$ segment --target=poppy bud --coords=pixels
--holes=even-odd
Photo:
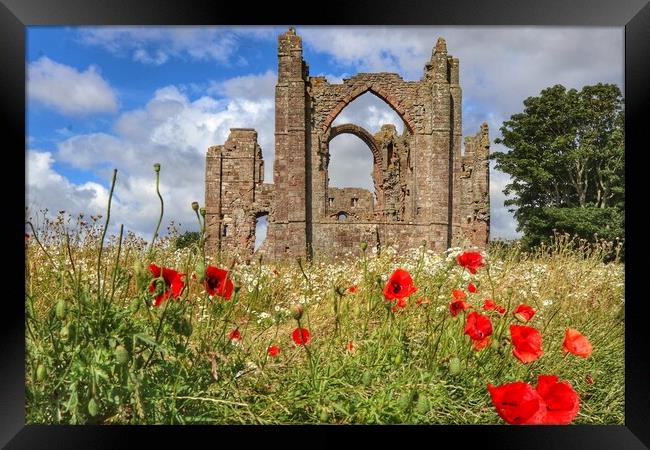
[[[98,413],[98,406],[94,398],[91,398],[87,405],[88,411],[91,417],[95,417]]]
[[[206,213],[206,209],[203,207],[202,206],[199,210],[200,213],[202,217],[205,217]]]
[[[321,423],[325,423],[327,422],[329,418],[329,414],[326,408],[321,408],[319,419]]]
[[[302,318],[303,313],[303,309],[301,305],[299,304],[295,304],[294,307],[293,315],[294,319],[298,321],[299,320]]]
[[[407,410],[411,405],[413,398],[413,397],[412,393],[404,393],[399,397],[398,404],[401,410]]]
[[[161,167],[159,163],[155,163],[153,167],[154,167],[154,171],[157,173],[161,172],[160,171],[160,167]]]
[[[429,412],[430,408],[430,403],[428,397],[424,395],[419,395],[416,407],[416,410],[418,413],[423,415]]]
[[[195,202],[192,202],[191,206],[194,211],[198,211],[199,209],[199,203],[197,201],[193,201]]]
[[[199,282],[202,283],[205,279],[206,272],[206,268],[204,262],[200,259],[197,264],[195,269],[197,276]]]
[[[461,369],[460,359],[457,357],[452,357],[449,362],[449,374],[452,375],[456,375],[460,373]]]
[[[70,338],[70,329],[68,326],[64,326],[60,331],[60,337],[62,342],[68,342]]]
[[[367,250],[368,244],[365,242],[361,242],[360,245],[361,250],[365,252]]]
[[[363,373],[362,378],[362,383],[366,386],[370,386],[370,385],[372,381],[372,375],[370,371],[367,370]]]
[[[395,364],[400,364],[402,361],[402,353],[400,352],[395,356],[394,361]]]
[[[46,374],[46,370],[43,364],[40,364],[37,369],[36,373],[36,377],[37,381],[43,381],[44,379]]]
[[[339,286],[335,288],[336,293],[340,296],[343,296],[345,294],[346,290],[344,287]]]
[[[116,360],[118,364],[123,365],[127,364],[129,360],[129,353],[127,349],[123,346],[122,345],[118,345],[115,350],[115,354]]]
[[[64,320],[66,316],[67,310],[67,306],[64,300],[62,299],[57,302],[55,313],[56,311],[56,317],[61,320]]]

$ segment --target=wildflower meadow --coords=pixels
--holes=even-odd
[[[197,202],[187,205],[196,212],[199,242],[180,249],[174,244],[179,236],[172,222],[165,236],[159,236],[164,201],[161,195],[161,217],[150,241],[122,229],[110,236],[110,199],[105,216],[27,211],[25,242],[26,356],[27,423],[104,424],[285,424],[306,423],[365,424],[624,424],[624,268],[615,243],[590,244],[558,233],[551,244],[526,252],[517,244],[492,243],[487,250],[458,247],[436,254],[424,241],[419,249],[403,250],[397,245],[374,247],[360,241],[357,252],[335,260],[288,260],[281,263],[254,256],[249,260],[205,253],[204,211]]]

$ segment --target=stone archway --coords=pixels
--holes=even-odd
[[[375,207],[383,208],[384,204],[384,192],[382,188],[382,167],[384,163],[379,144],[371,133],[362,127],[351,123],[347,123],[331,127],[327,130],[325,141],[327,148],[326,152],[327,156],[326,158],[327,162],[325,170],[326,173],[325,178],[329,180],[329,164],[330,156],[329,145],[332,140],[336,137],[343,134],[351,134],[357,137],[367,145],[371,152],[373,157],[373,162],[372,177],[374,185],[374,195],[376,199],[376,203]],[[324,193],[329,196],[328,189]],[[330,213],[326,212],[326,215]]]

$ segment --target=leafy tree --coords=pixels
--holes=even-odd
[[[496,160],[496,168],[512,176],[512,181],[503,189],[506,195],[514,194],[514,198],[505,201],[505,206],[516,206],[514,213],[518,223],[518,231],[524,231],[524,244],[530,247],[548,239],[554,229],[593,241],[595,232],[599,238],[612,239],[624,237],[624,115],[622,95],[617,85],[600,83],[592,86],[585,86],[579,91],[558,85],[542,90],[539,96],[526,98],[524,111],[513,115],[500,128],[502,137],[494,141],[512,149],[508,152],[495,152],[491,157]]]

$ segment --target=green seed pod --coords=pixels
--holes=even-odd
[[[173,327],[176,332],[184,336],[189,337],[192,333],[193,330],[190,321],[186,317],[182,317],[174,323]]]
[[[157,173],[161,172],[160,171],[161,165],[159,163],[155,163],[154,166],[154,171]]]
[[[372,382],[372,376],[371,372],[367,370],[367,371],[364,372],[362,376],[362,383],[366,386],[370,386]]]
[[[365,252],[367,250],[368,244],[365,242],[361,242],[360,245],[361,250]]]
[[[69,326],[66,326],[62,327],[59,334],[60,334],[60,338],[63,343],[68,342],[70,339],[71,332]]]
[[[44,380],[46,375],[46,370],[43,364],[41,364],[37,367],[36,374],[36,378],[39,382]]]
[[[206,268],[203,260],[199,260],[196,265],[195,269],[197,276],[198,282],[201,283],[205,280],[206,272]]]
[[[452,357],[449,362],[449,374],[452,375],[457,375],[459,374],[461,370],[461,366],[460,359],[457,357]]]
[[[194,211],[198,211],[199,209],[199,203],[197,201],[193,201],[191,205],[191,206]]]
[[[402,360],[402,354],[400,351],[394,358],[394,363],[397,364],[401,364]]]
[[[423,414],[423,415],[429,412],[431,406],[428,397],[424,395],[419,395],[416,407],[416,409],[419,414]]]
[[[94,398],[91,398],[87,405],[88,411],[91,417],[95,417],[98,413],[98,407],[97,403]]]
[[[61,320],[64,320],[67,314],[67,307],[66,302],[62,299],[60,300],[59,300],[56,306],[56,317]]]
[[[401,410],[406,410],[410,407],[411,401],[411,396],[409,393],[405,393],[400,396],[398,401],[398,405]]]
[[[130,356],[128,350],[123,346],[122,345],[118,345],[115,350],[115,357],[118,364],[123,365],[127,364],[129,362]]]
[[[319,421],[322,423],[327,423],[329,419],[329,414],[327,410],[328,409],[322,408],[321,409],[319,417]]]

